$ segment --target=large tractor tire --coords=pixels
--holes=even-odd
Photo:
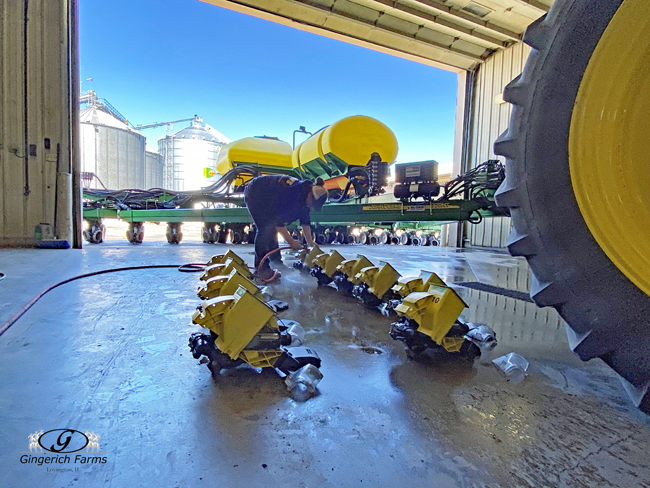
[[[514,105],[509,128],[495,143],[495,152],[507,158],[506,178],[497,194],[497,204],[510,208],[514,229],[507,244],[512,255],[525,256],[534,274],[530,295],[539,306],[553,306],[570,326],[567,330],[570,346],[582,359],[601,358],[624,379],[623,383],[635,403],[645,412],[650,412],[650,236],[650,187],[648,142],[650,138],[650,10],[646,0],[557,0],[548,14],[529,26],[523,40],[533,48],[524,70],[504,91],[504,99]]]

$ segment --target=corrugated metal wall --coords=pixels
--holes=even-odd
[[[474,167],[487,160],[496,158],[493,151],[493,144],[500,134],[507,129],[510,119],[511,105],[507,103],[496,103],[506,85],[522,71],[531,48],[521,42],[507,49],[498,52],[481,65],[477,74],[473,112],[469,158],[470,166]],[[470,245],[474,246],[497,247],[504,247],[511,227],[510,218],[490,218],[477,225],[466,224],[466,235]]]
[[[34,228],[39,223],[55,224],[56,213],[57,232],[63,239],[72,240],[71,175],[72,171],[69,77],[77,69],[70,55],[70,9],[76,6],[68,0],[0,0],[0,246],[34,245]]]
[[[489,323],[494,326],[498,339],[506,341],[512,349],[535,347],[536,351],[546,349],[557,350],[559,344],[567,344],[566,328],[564,322],[555,309],[551,307],[539,308],[535,303],[523,301],[487,292],[475,290],[467,290],[463,295],[463,300],[473,305],[464,314],[464,320]],[[529,326],[534,322],[535,327]],[[522,321],[522,316],[526,318]]]

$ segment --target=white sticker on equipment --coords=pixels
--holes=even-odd
[[[416,177],[420,176],[420,166],[411,166],[405,168],[405,177]]]

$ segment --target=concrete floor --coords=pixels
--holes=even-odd
[[[319,396],[300,404],[289,398],[282,380],[273,371],[233,370],[214,381],[207,368],[192,358],[186,342],[196,329],[189,316],[199,303],[195,293],[199,275],[166,269],[113,273],[72,282],[49,293],[0,338],[0,487],[270,486],[281,485],[296,487],[349,486],[471,487],[476,486],[650,486],[647,450],[650,440],[650,420],[633,407],[615,375],[602,362],[581,363],[567,347],[563,323],[556,313],[520,300],[459,287],[458,291],[470,306],[463,315],[468,320],[486,322],[496,330],[500,342],[492,357],[515,351],[531,361],[529,376],[521,383],[507,382],[492,366],[437,356],[425,362],[407,361],[402,345],[388,337],[389,320],[330,289],[317,288],[315,279],[286,269],[273,297],[291,303],[284,317],[299,320],[307,331],[307,344],[317,350],[323,361]],[[140,247],[116,240],[79,251],[0,250],[0,321],[0,325],[45,287],[70,276],[104,268],[144,264],[203,262],[228,247],[184,242],[177,246],[145,241]],[[371,260],[388,259],[403,275],[417,274],[421,268],[434,271],[449,282],[478,281],[525,292],[530,278],[524,262],[502,254],[435,248],[336,246],[347,258],[363,251]],[[20,464],[21,455],[28,452],[28,435],[34,431],[68,428],[99,433],[105,464],[48,465]],[[236,251],[252,263],[252,246],[235,246]],[[77,472],[58,472],[51,469],[77,467]]]

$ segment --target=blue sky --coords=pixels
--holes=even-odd
[[[348,115],[368,115],[376,118],[394,130],[400,145],[399,163],[434,158],[444,165],[441,170],[451,171],[456,101],[456,74],[220,8],[194,0],[80,0],[80,55],[81,79],[92,78],[92,82],[84,81],[81,90],[94,89],[100,97],[105,98],[135,125],[187,118],[196,114],[232,140],[255,135],[276,136],[290,143],[293,131],[302,125],[313,132]],[[157,148],[156,139],[164,134],[164,128],[144,130],[148,146]],[[174,125],[177,131],[188,124]]]

